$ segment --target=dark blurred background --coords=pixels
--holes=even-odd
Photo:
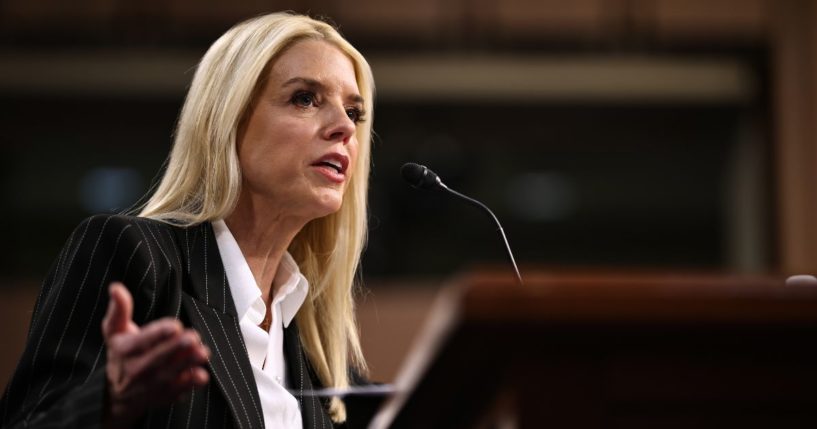
[[[208,46],[234,23],[261,13],[285,9],[329,18],[371,62],[377,85],[369,245],[363,261],[363,277],[370,292],[360,308],[364,339],[376,377],[390,380],[435,290],[444,279],[471,266],[504,263],[504,253],[493,226],[483,214],[444,195],[411,189],[400,179],[399,168],[407,160],[429,165],[453,188],[483,201],[497,212],[522,268],[659,270],[756,274],[817,272],[817,192],[817,84],[817,4],[809,0],[317,0],[302,1],[84,0],[0,0],[0,202],[0,233],[7,243],[0,258],[6,336],[5,368],[15,363],[38,284],[73,227],[91,213],[124,210],[142,197],[157,178],[172,141],[174,123],[197,62]]]

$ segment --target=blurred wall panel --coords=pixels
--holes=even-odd
[[[386,45],[390,41],[405,39],[434,40],[453,36],[461,32],[463,1],[416,0],[410,1],[352,0],[335,0],[334,21],[342,23],[341,32],[363,37],[386,37],[380,42]]]
[[[100,23],[109,20],[116,10],[119,3],[114,1],[104,0],[80,0],[69,2],[57,0],[41,0],[37,1],[15,0],[5,0],[0,3],[1,18],[4,25],[15,26],[19,27],[49,24],[57,22],[64,22],[69,26],[71,22],[94,23]]]
[[[817,52],[817,8],[814,1],[785,0],[776,3],[774,19],[774,36],[771,41],[774,47],[773,72],[775,136],[775,147],[777,178],[777,209],[780,232],[779,247],[781,269],[788,273],[816,272],[817,268],[817,195],[814,188],[817,184],[817,87],[815,81],[817,70],[815,59]]]
[[[0,340],[0,386],[6,386],[13,371],[17,364],[24,347],[32,311],[39,289],[37,284],[20,284],[22,285],[7,286],[0,290],[3,299],[0,303]]]
[[[618,1],[600,0],[578,0],[567,2],[559,0],[494,0],[482,2],[487,6],[475,12],[486,28],[493,28],[498,34],[506,37],[517,36],[542,38],[546,36],[565,35],[581,39],[587,38],[594,39],[602,37],[611,29],[610,25],[621,12]]]
[[[0,4],[0,43],[4,42],[9,45],[32,44],[45,47],[59,45],[79,44],[89,46],[99,45],[160,46],[164,47],[182,44],[199,44],[207,46],[232,25],[249,18],[269,12],[290,10],[301,13],[309,13],[315,16],[334,16],[334,2],[330,0],[244,0],[240,1],[150,0],[80,0],[68,2],[56,0],[29,1],[21,0],[2,0]]]
[[[676,38],[706,40],[721,38],[760,41],[767,36],[771,17],[770,11],[774,2],[770,0],[636,0],[634,9],[638,20],[647,21],[657,36],[661,38]]]

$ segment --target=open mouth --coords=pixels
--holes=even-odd
[[[333,169],[339,174],[343,174],[343,166],[341,162],[332,160],[325,160],[317,163],[316,165],[321,166],[325,166]]]
[[[338,175],[344,175],[348,167],[349,162],[347,157],[338,153],[332,153],[321,158],[312,165],[318,167],[326,168],[332,171]]]

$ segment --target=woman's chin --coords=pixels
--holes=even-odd
[[[342,198],[332,195],[322,195],[319,201],[315,208],[315,218],[324,217],[335,213],[341,209],[342,205]]]

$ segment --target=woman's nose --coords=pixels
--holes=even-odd
[[[345,145],[356,131],[356,125],[348,115],[345,106],[340,106],[334,106],[330,109],[324,134],[326,139],[332,141],[342,141]]]

